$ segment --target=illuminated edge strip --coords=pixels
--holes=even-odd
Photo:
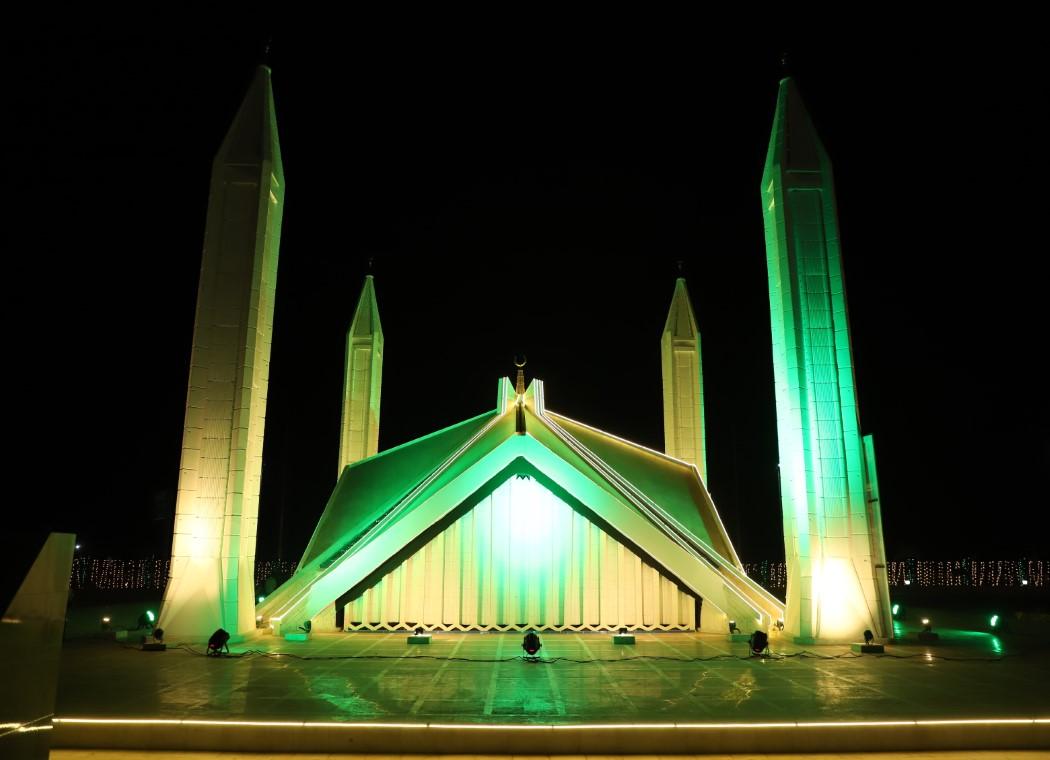
[[[424,729],[447,730],[644,730],[688,730],[780,728],[868,728],[873,727],[995,725],[1039,725],[1050,724],[1050,718],[953,719],[818,722],[702,723],[635,723],[585,724],[491,724],[346,722],[252,721],[185,719],[86,718],[54,718],[53,724],[90,725],[168,725],[191,726],[285,727],[331,729]],[[51,726],[24,729],[23,730],[47,730]]]

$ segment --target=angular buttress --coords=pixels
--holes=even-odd
[[[260,66],[213,163],[192,350],[170,572],[158,626],[164,628],[169,640],[206,639],[220,626],[236,636],[255,629],[254,562],[269,367],[284,188],[284,182],[269,68]]]
[[[861,436],[831,163],[792,80],[784,79],[781,83],[761,188],[766,243],[787,576],[786,629],[801,641],[859,639],[866,628],[880,637],[893,636],[872,443],[866,452]]]
[[[673,297],[661,340],[665,450],[668,455],[696,465],[703,481],[707,485],[704,405],[700,335],[684,278],[678,277]]]
[[[380,321],[372,275],[367,275],[347,336],[339,457],[339,474],[349,465],[378,453],[378,446],[384,338]]]

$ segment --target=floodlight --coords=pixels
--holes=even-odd
[[[220,656],[224,648],[228,654],[229,650],[228,642],[230,638],[230,633],[221,628],[213,633],[208,641],[206,654]]]
[[[775,626],[778,631],[783,631],[785,627],[784,619],[780,618],[776,620]]]
[[[929,618],[925,617],[921,621],[923,626],[923,630],[928,632],[932,630],[931,622]]]
[[[414,633],[417,636],[422,636],[424,633],[424,628],[422,627],[416,627]]]
[[[728,623],[729,633],[731,634],[736,633],[740,633],[740,629],[737,626],[735,620],[729,620]]]
[[[536,658],[538,651],[542,648],[542,644],[538,635],[535,630],[531,630],[524,635],[522,644],[522,648],[526,653],[529,658]]]
[[[81,545],[78,543],[79,544],[75,544],[75,550],[79,550],[81,549]]]
[[[101,620],[101,630],[106,631],[110,629],[111,618],[108,616],[103,616]]]
[[[904,578],[904,585],[906,585],[906,586],[911,584],[911,580],[906,578],[905,580]]]
[[[261,595],[257,597],[257,603],[261,604],[262,603],[264,602],[265,598],[265,596]]]
[[[894,617],[898,616],[901,608],[899,603],[894,603],[891,608],[891,612]]]
[[[864,639],[866,644],[870,644],[874,641],[874,637],[873,633],[870,629],[866,629],[863,633]]]
[[[157,628],[152,631],[152,636],[155,641],[159,642],[163,641],[164,635],[164,630],[161,628]]]
[[[768,648],[768,637],[766,633],[756,629],[751,635],[749,641],[750,650],[752,655],[762,655]]]
[[[1026,579],[1021,579],[1020,583],[1021,583],[1022,586],[1027,586],[1028,584],[1028,580]]]
[[[620,627],[618,633],[621,635],[625,635],[628,633],[628,629],[625,627]]]
[[[1000,618],[998,614],[993,614],[989,621],[990,627],[995,628],[998,624]]]

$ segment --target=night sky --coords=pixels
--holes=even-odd
[[[931,40],[886,44],[877,55],[866,45],[754,44],[717,52],[681,39],[646,49],[627,43],[586,50],[566,39],[427,46],[406,38],[372,39],[361,29],[349,38],[274,34],[270,54],[287,189],[277,291],[258,556],[298,558],[335,482],[345,334],[371,258],[386,341],[380,446],[383,450],[494,407],[497,377],[511,374],[514,354],[528,355],[527,376],[544,379],[549,408],[654,448],[663,448],[659,341],[680,260],[701,328],[711,492],[744,561],[782,558],[769,312],[759,186],[784,54],[834,163],[863,431],[876,434],[888,556],[996,558],[1046,554],[1050,472],[1046,369],[1046,87],[1023,47],[955,50]],[[262,55],[268,33],[227,30],[210,34],[45,34],[21,41],[11,113],[21,115],[15,162],[28,171],[18,193],[31,204],[7,223],[28,232],[29,247],[8,253],[8,333],[20,390],[14,397],[18,473],[37,472],[10,510],[21,524],[76,531],[88,554],[132,557],[168,554],[211,161]]]

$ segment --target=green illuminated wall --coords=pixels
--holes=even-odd
[[[892,636],[885,579],[885,564],[877,497],[871,507],[865,494],[871,493],[860,430],[831,164],[791,79],[782,80],[761,188],[766,241],[780,460],[780,473],[788,579],[785,625],[800,639],[855,639],[868,627],[881,636]]]
[[[219,626],[235,634],[255,630],[254,558],[274,304],[284,191],[284,182],[269,69],[260,67],[213,163],[191,359],[170,574],[158,625],[176,639],[205,639]]]
[[[372,275],[367,275],[352,322],[347,334],[346,355],[339,458],[339,474],[348,465],[374,455],[378,450],[378,440],[384,339],[378,311]]]
[[[633,629],[692,630],[696,627],[694,598],[619,541],[540,483],[538,477],[518,474],[506,479],[464,514],[346,606],[345,625],[360,630],[421,626],[429,630],[486,630],[531,627],[550,630],[607,630],[626,626]]]

